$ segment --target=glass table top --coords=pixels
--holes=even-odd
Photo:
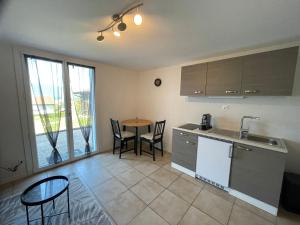
[[[22,194],[21,198],[24,203],[33,204],[33,203],[37,203],[48,200],[60,193],[64,191],[65,191],[68,186],[69,183],[67,179],[62,177],[60,178],[56,178],[50,179],[48,178],[44,181],[40,183],[41,182],[38,182],[29,187],[29,191],[28,189]]]

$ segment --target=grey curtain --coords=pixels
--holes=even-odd
[[[63,93],[63,82],[62,67],[61,63],[49,61],[46,61],[34,58],[29,57],[27,60],[28,66],[30,69],[30,80],[31,88],[32,92],[42,125],[45,133],[52,148],[51,154],[48,159],[48,164],[56,164],[61,162],[62,158],[57,148],[57,142],[60,130],[60,126],[62,115],[64,98]],[[49,108],[47,104],[50,98],[53,107]],[[47,70],[47,74],[45,74],[45,70]]]
[[[92,68],[83,67],[75,65],[68,65],[74,68],[73,69],[74,73],[70,74],[71,88],[72,95],[73,101],[75,108],[76,114],[80,128],[82,134],[85,141],[85,154],[89,154],[91,151],[89,142],[92,128],[93,114],[93,99],[94,87],[93,83],[94,77],[94,69]],[[88,74],[87,72],[88,69]]]

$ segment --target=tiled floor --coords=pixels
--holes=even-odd
[[[104,153],[64,166],[49,171],[6,186],[1,186],[0,198],[15,194],[20,192],[31,183],[44,177],[56,174],[68,174],[73,173],[77,174],[86,185],[116,224],[143,225],[249,225],[300,225],[300,216],[280,210],[278,217],[275,217],[240,200],[234,198],[226,193],[207,184],[197,181],[193,178],[174,169],[170,165],[170,154],[165,154],[164,158],[158,157],[157,162],[153,162],[151,157],[145,156],[136,156],[131,153],[124,154],[122,160],[118,159],[118,155],[113,155],[110,153]]]

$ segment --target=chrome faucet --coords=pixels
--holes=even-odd
[[[243,129],[244,124],[244,120],[246,119],[250,119],[259,120],[260,118],[261,117],[247,116],[243,116],[241,119],[240,133],[240,137],[241,139],[243,138],[247,138],[249,131],[249,127],[248,129],[244,128]]]

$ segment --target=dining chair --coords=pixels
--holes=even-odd
[[[153,132],[147,133],[140,136],[140,155],[142,155],[142,151],[143,152],[147,153],[153,156],[153,161],[155,161],[155,150],[160,150],[161,152],[162,157],[163,155],[163,138],[166,121],[167,120],[162,120],[164,121],[157,121],[155,124]],[[143,142],[145,142],[149,143],[150,147],[150,151],[147,151],[143,150],[142,145]],[[160,148],[156,147],[155,145],[157,144],[160,143]]]
[[[113,133],[113,154],[115,154],[115,150],[119,148],[119,158],[121,158],[122,153],[129,152],[127,151],[135,150],[135,148],[132,148],[128,149],[128,141],[134,141],[134,145],[132,146],[136,146],[136,141],[135,134],[131,132],[127,131],[121,131],[118,120],[116,120],[110,119]],[[119,147],[116,146],[117,143],[119,143]],[[125,144],[125,148],[124,150],[124,146]],[[135,153],[136,154],[137,154],[136,150]]]

